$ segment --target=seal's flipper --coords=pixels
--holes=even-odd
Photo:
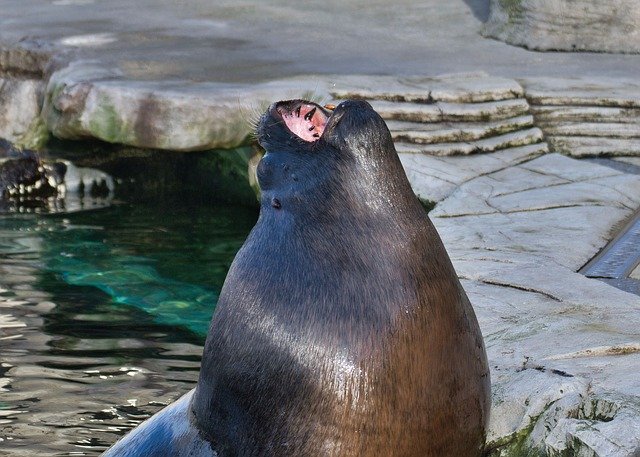
[[[151,417],[136,428],[104,453],[102,457],[161,457],[170,456],[217,457],[217,453],[211,448],[211,443],[203,439],[193,423],[193,418],[190,408],[191,401],[194,391],[192,390],[170,405]]]

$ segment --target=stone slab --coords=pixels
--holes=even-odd
[[[640,123],[640,108],[634,108],[603,107],[583,106],[566,106],[544,105],[533,105],[530,108],[538,122],[551,124],[561,122],[589,122],[593,123],[597,122],[612,123]]]
[[[446,102],[451,103],[468,103],[487,102],[519,98],[523,96],[522,87],[513,79],[490,76],[482,71],[478,73],[467,73],[436,78],[417,77],[396,79],[392,77],[371,79],[364,82],[361,77],[342,77],[339,86],[331,89],[331,95],[338,99],[357,99],[420,103]]]
[[[39,147],[47,135],[40,114],[44,87],[40,79],[20,79],[12,77],[0,77],[0,137],[20,146],[31,148]]]
[[[525,89],[527,98],[531,105],[555,105],[605,107],[640,108],[640,84],[636,79],[626,78],[592,77],[576,78],[559,78],[543,77],[541,78],[522,78],[518,80]]]
[[[390,100],[412,101],[391,110],[397,116],[406,113],[428,120],[438,112],[442,120],[450,115],[440,107],[424,103],[420,105],[412,102],[430,100],[432,91],[447,101],[449,110],[453,100],[459,100],[462,105],[452,116],[472,111],[469,101],[521,96],[521,87],[513,80],[489,77],[485,74],[457,75],[435,78],[366,77],[362,76],[293,78],[255,85],[214,83],[184,84],[178,82],[134,83],[121,81],[122,74],[115,69],[107,69],[90,62],[75,62],[53,73],[48,82],[44,97],[43,117],[48,128],[57,137],[68,139],[95,138],[108,142],[147,148],[187,151],[234,147],[245,142],[252,130],[252,120],[275,99],[304,98],[338,102],[345,98],[366,98],[370,95],[388,99],[386,107],[390,109]],[[489,151],[526,144],[539,140],[539,131],[531,129],[475,142],[471,145],[461,145],[452,153],[470,153],[476,151]],[[470,117],[492,112],[500,115],[525,109],[526,100],[502,105],[481,103]],[[488,124],[486,135],[530,124],[532,118],[518,118]],[[476,128],[466,136],[483,138],[483,133]],[[316,80],[313,92],[308,91],[308,78]]]
[[[233,148],[245,142],[252,131],[252,122],[272,101],[305,96],[306,82],[298,80],[283,80],[252,86],[240,84],[209,84],[187,85],[171,82],[146,83],[142,84],[122,83],[118,78],[118,74],[87,63],[71,65],[53,74],[47,85],[42,115],[49,130],[57,137],[72,140],[86,138],[95,138],[103,141],[147,148],[181,151],[205,150],[217,148]]]
[[[396,142],[396,150],[400,153],[404,153],[423,154],[441,156],[464,155],[493,152],[504,149],[539,143],[543,140],[543,135],[540,129],[534,127],[525,130],[521,130],[474,141],[464,142],[439,143],[429,144],[421,144],[402,142]]]
[[[427,155],[399,153],[399,156],[414,191],[420,199],[436,202],[442,200],[448,196],[461,184],[473,178],[489,173],[508,168],[519,163],[524,162],[548,152],[546,143],[538,143],[533,145],[507,149],[489,154],[479,154],[468,156],[459,156],[439,157]]]
[[[472,103],[451,103],[447,102],[421,103],[396,102],[383,100],[370,100],[370,104],[384,119],[413,122],[445,122],[449,121],[470,122],[484,122],[511,118],[528,114],[530,104],[524,99],[519,98],[492,102]]]
[[[432,123],[424,124],[392,121],[388,121],[387,125],[391,132],[393,140],[397,142],[405,142],[419,144],[428,144],[454,142],[465,142],[478,140],[526,128],[533,127],[533,116],[527,115],[499,121],[490,121],[482,123]]]
[[[381,100],[371,100],[370,104],[383,118],[393,120],[415,122],[444,122],[449,121],[472,122],[483,122],[511,118],[527,114],[529,110],[529,103],[524,99],[519,98],[492,102],[474,103],[451,103],[447,102],[425,103],[416,103],[396,102]]]
[[[332,0],[311,4],[285,0],[265,2],[246,0],[242,2],[198,0],[183,2],[137,0],[134,14],[129,0],[60,0],[45,2],[38,0],[3,0],[0,18],[0,42],[18,43],[26,37],[52,44],[74,55],[73,60],[98,60],[107,68],[118,68],[128,81],[177,80],[196,82],[247,82],[256,83],[306,74],[437,75],[481,70],[501,77],[542,76],[568,77],[585,74],[632,77],[640,65],[640,56],[587,53],[534,53],[480,36],[478,32],[488,17],[488,2],[484,0],[427,0],[418,4],[409,0],[399,0],[392,12],[387,2],[376,0],[364,4]],[[313,90],[315,81],[308,80],[308,89]]]
[[[547,126],[543,129],[547,135],[556,136],[596,137],[615,138],[640,138],[640,118],[637,123],[619,123],[597,122],[563,123],[555,123]]]
[[[552,150],[577,157],[606,156],[636,156],[640,155],[640,139],[636,138],[625,139],[621,138],[597,137],[563,136],[550,136],[546,137]]]
[[[640,379],[636,376],[640,365],[640,322],[640,297],[615,289],[600,281],[575,273],[608,242],[615,227],[623,223],[640,205],[640,176],[556,154],[547,154],[529,161],[478,176],[463,183],[430,213],[476,311],[484,334],[492,372],[493,405],[488,444],[496,450],[491,455],[512,455],[536,452],[546,455],[634,456],[640,445]]]
[[[535,50],[619,52],[640,53],[640,3],[636,0],[613,0],[609,2],[595,2],[588,0],[574,0],[569,2],[560,0],[491,0],[490,14],[483,31],[485,35],[500,39],[512,44]]]

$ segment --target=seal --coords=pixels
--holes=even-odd
[[[184,455],[251,456],[481,456],[490,409],[490,380],[485,350],[477,320],[438,234],[411,189],[384,121],[366,101],[344,101],[331,112],[310,101],[292,100],[273,104],[256,125],[257,139],[267,152],[256,169],[262,193],[260,217],[230,267],[206,340],[198,386],[182,400],[182,412],[164,410],[147,429],[129,436],[119,448],[132,451],[106,455],[143,455],[130,452],[144,448],[145,435],[159,448],[184,450]],[[181,432],[167,431],[179,415]]]

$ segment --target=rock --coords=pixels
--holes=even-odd
[[[472,103],[452,103],[446,102],[424,103],[394,102],[383,100],[369,100],[372,106],[384,119],[412,122],[428,123],[433,122],[483,122],[511,118],[526,115],[529,111],[529,105],[525,99],[508,99],[499,101]]]
[[[525,89],[527,99],[531,105],[557,105],[603,107],[640,108],[640,83],[634,79],[596,77],[572,78],[524,78],[519,80]]]
[[[418,154],[440,156],[466,155],[492,152],[540,143],[543,137],[542,132],[534,126],[527,101],[521,98],[523,94],[522,88],[516,81],[503,78],[492,78],[483,73],[452,75],[435,78],[409,78],[375,77],[362,78],[346,77],[329,88],[329,92],[335,99],[351,98],[368,100],[387,122],[399,154]],[[422,198],[440,198],[448,192],[440,193],[436,187],[448,188],[452,183],[436,175],[430,187],[421,189]]]
[[[527,98],[531,102],[536,125],[541,127],[552,150],[577,157],[602,156],[627,156],[640,155],[640,84],[633,80],[604,78],[581,78],[573,80],[560,80],[552,78],[528,78],[521,81],[526,89]]]
[[[395,102],[384,100],[371,100],[370,103],[375,110],[385,119],[394,120],[425,123],[434,122],[439,122],[443,121],[443,113],[438,104],[432,103],[417,103]]]
[[[626,139],[627,138],[640,138],[640,122],[636,123],[616,123],[594,122],[575,122],[573,123],[556,123],[545,128],[545,134],[555,136],[580,136],[603,137],[609,137]]]
[[[532,160],[483,174],[463,183],[431,211],[430,215],[444,242],[477,314],[484,335],[492,371],[493,405],[488,441],[492,456],[547,455],[634,456],[640,447],[640,386],[636,377],[640,364],[640,297],[618,290],[598,280],[575,273],[604,246],[612,236],[612,230],[628,218],[640,204],[640,176],[555,154],[547,154]],[[473,157],[458,157],[461,162]]]
[[[43,85],[39,79],[20,79],[8,76],[0,76],[0,137],[5,139],[21,147],[36,149],[42,146],[48,138],[48,133],[40,116],[40,112],[42,103]]]
[[[635,156],[640,155],[640,138],[624,139],[617,138],[562,136],[551,136],[547,138],[552,150],[577,157],[586,157],[604,155],[610,155],[617,156],[628,155]]]
[[[640,108],[629,108],[586,106],[539,105],[532,105],[530,108],[539,124],[549,124],[565,122],[589,122],[594,123],[598,122],[609,123],[636,123],[640,122]]]
[[[538,143],[533,145],[511,148],[488,154],[480,154],[468,156],[448,156],[438,157],[434,156],[408,153],[400,153],[399,156],[414,191],[421,200],[437,202],[447,197],[460,185],[476,177],[507,168],[549,152],[546,143]]]
[[[635,53],[640,53],[640,2],[636,0],[613,0],[609,2],[596,2],[589,0],[491,0],[489,17],[484,27],[483,34],[516,45],[535,50],[589,51]]]
[[[523,115],[529,113],[529,105],[525,99],[521,98],[496,101],[495,102],[473,103],[459,103],[437,102],[436,105],[442,113],[443,121],[477,121],[477,122],[502,119]]]
[[[65,58],[69,52],[62,49],[54,47],[52,44],[36,40],[24,39],[16,43],[12,43],[0,42],[0,73],[7,74],[20,75],[33,78],[40,78],[46,73],[49,66],[56,62],[64,62]]]
[[[526,115],[499,121],[489,121],[482,123],[421,123],[390,121],[387,124],[392,133],[393,141],[419,144],[428,144],[452,142],[465,142],[483,139],[492,136],[532,127],[534,117]]]
[[[638,172],[634,174],[640,174],[640,157],[616,157],[615,160],[623,163],[631,165],[633,167],[638,167],[637,171]]]
[[[400,142],[396,143],[396,150],[400,153],[406,153],[425,154],[441,156],[456,155],[463,155],[492,152],[508,148],[528,145],[538,143],[542,141],[543,137],[541,130],[534,127],[525,130],[508,133],[492,137],[467,142],[451,143],[420,144]]]
[[[43,159],[34,151],[19,151],[11,147],[7,158],[0,158],[0,212],[45,212],[49,213],[66,212],[103,207],[110,204],[114,194],[115,187],[112,178],[107,174],[95,169],[77,167],[69,161],[59,160]]]
[[[207,150],[217,148],[232,148],[245,143],[252,130],[252,122],[255,114],[274,100],[303,96],[307,85],[305,81],[292,79],[254,85],[211,83],[189,84],[182,82],[120,82],[118,72],[108,71],[87,62],[77,62],[52,74],[47,86],[43,114],[47,126],[55,136],[66,139],[96,138],[111,143],[117,143],[146,148],[180,151]]]
[[[483,72],[475,73],[461,74],[430,78],[422,78],[418,77],[410,78],[380,77],[346,76],[340,78],[339,86],[331,88],[330,92],[333,97],[339,99],[351,99],[382,100],[398,102],[406,102],[429,103],[438,102],[461,103],[473,103],[512,99],[522,97],[523,93],[522,87],[514,80],[510,79],[490,76]]]

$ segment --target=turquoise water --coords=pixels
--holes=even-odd
[[[73,214],[41,216],[0,215],[0,455],[97,455],[131,427],[193,387],[198,375],[201,349],[220,288],[232,260],[257,218],[257,210],[250,208],[202,205],[187,207],[162,203],[142,205],[120,205],[100,210]]]

